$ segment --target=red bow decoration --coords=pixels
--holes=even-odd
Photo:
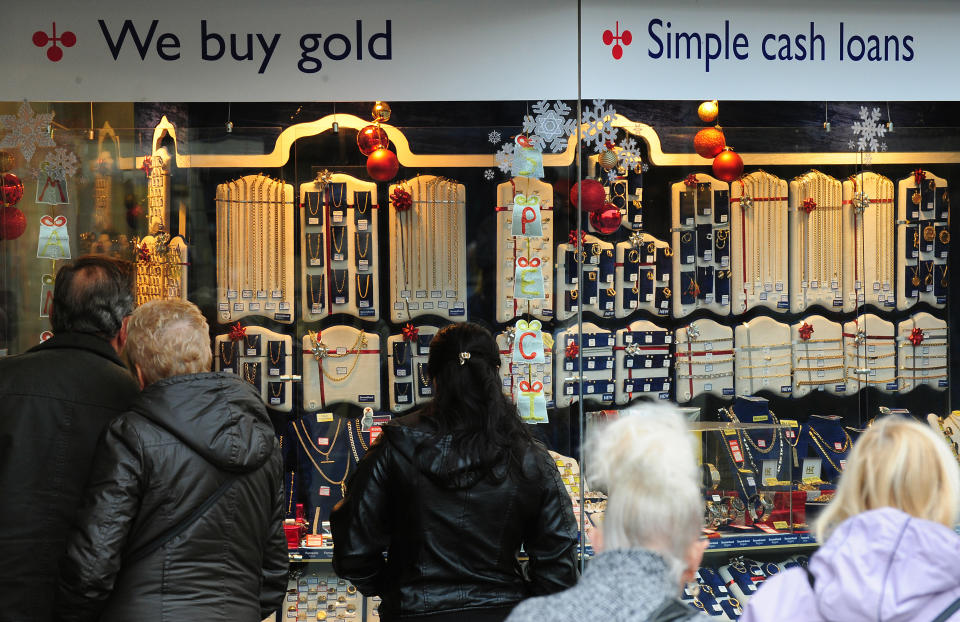
[[[523,148],[529,149],[534,146],[533,142],[527,136],[523,135],[518,135],[515,140],[516,143]]]
[[[572,359],[576,358],[579,352],[579,348],[577,344],[572,342],[566,346],[565,351],[565,359]]]
[[[922,329],[918,328],[913,328],[909,337],[909,341],[915,346],[919,346],[923,342],[924,338],[924,334]]]
[[[579,231],[579,237],[577,230],[570,230],[568,237],[568,243],[572,245],[576,248],[580,248],[585,242],[585,232],[582,230]]]
[[[538,381],[531,382],[524,380],[518,381],[518,387],[521,392],[528,393],[540,393],[543,389],[543,384]]]
[[[238,322],[232,326],[229,335],[229,339],[232,341],[239,341],[246,337],[246,328],[239,323],[241,322]]]
[[[412,207],[412,197],[409,192],[398,186],[393,192],[390,197],[396,210],[400,212],[408,210]]]
[[[923,180],[924,181],[926,176],[925,172],[921,169],[916,169],[913,173],[914,180],[916,185],[919,186]]]
[[[419,331],[416,327],[409,323],[407,323],[402,329],[402,333],[405,339],[412,342],[418,338]]]
[[[817,205],[816,201],[812,198],[808,198],[803,201],[801,208],[808,214],[809,214],[816,209]]]
[[[152,156],[148,155],[144,156],[142,165],[141,165],[140,169],[149,175],[150,169],[152,166]]]
[[[606,142],[605,140],[605,145],[608,150],[611,150],[615,148],[615,145],[613,141],[609,140],[607,140]]]
[[[689,174],[684,181],[687,187],[692,187],[696,186],[698,182],[696,174]]]
[[[49,215],[43,215],[40,220],[41,224],[50,227],[61,227],[65,225],[67,221],[66,217],[61,215],[61,216],[54,217]]]
[[[809,340],[814,331],[814,327],[805,322],[799,327],[798,331],[800,338],[805,341]]]

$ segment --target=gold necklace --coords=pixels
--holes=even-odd
[[[258,372],[257,363],[243,363],[242,370],[242,376],[249,384],[254,385]]]
[[[280,382],[270,382],[270,392],[271,396],[275,398],[279,398],[283,390],[283,384]],[[274,385],[276,385],[276,392],[274,389]]]
[[[365,333],[362,329],[358,335],[357,339],[351,349],[346,351],[342,354],[327,352],[326,356],[318,359],[318,368],[325,377],[333,382],[342,382],[351,376],[357,366],[360,359],[361,350],[367,343]],[[348,356],[351,352],[355,354],[353,362],[346,374],[339,376],[335,376],[327,372],[323,366],[323,361],[327,358],[342,358]],[[326,349],[325,345],[318,341],[315,333],[310,333],[315,348],[322,347]]]
[[[330,484],[340,486],[342,495],[345,496],[346,492],[346,487],[345,483],[350,469],[350,461],[347,459],[347,466],[343,476],[339,481],[334,481],[325,474],[309,451],[297,426],[293,425],[294,429],[299,441],[305,452],[308,458],[318,473]]]
[[[317,192],[306,192],[307,205],[307,209],[309,216],[313,217],[317,217],[319,215],[320,209],[322,202],[320,198],[321,193]],[[316,204],[311,203],[311,195],[317,195]]]
[[[418,374],[420,382],[424,388],[430,386],[430,379],[427,373],[426,374],[427,365],[421,362],[418,366]]]
[[[365,235],[366,243],[366,247],[361,251],[360,244],[360,234],[355,232],[355,244],[356,246],[358,259],[362,260],[366,259],[370,248],[371,238],[366,236]]]
[[[221,342],[221,357],[222,366],[230,367],[233,360],[234,355],[234,351],[231,343],[225,342]],[[230,356],[226,356],[227,352],[229,352]]]
[[[283,351],[283,342],[279,341],[275,342],[271,341],[272,342],[268,342],[268,354],[271,364],[275,366],[278,364]],[[273,346],[275,343],[277,347],[276,350],[276,356],[274,355],[274,351]]]
[[[405,341],[401,341],[400,343],[401,347],[399,352],[403,354],[402,360],[398,353],[395,363],[395,366],[405,366],[406,364],[409,352],[409,347]]]
[[[360,442],[361,447],[363,448],[365,452],[368,450],[368,447],[364,441],[362,432],[360,424],[354,420],[354,427],[357,433],[357,436]]]
[[[366,278],[365,286],[361,291],[360,279],[361,275],[356,275],[357,285],[357,291],[360,299],[366,299],[369,292],[372,278],[371,274],[364,275]]]
[[[333,229],[333,244],[335,252],[339,255],[342,254],[344,239],[346,231],[346,227],[338,227]],[[338,237],[337,232],[339,230],[340,235]]]
[[[334,270],[333,275],[334,285],[337,293],[342,295],[346,283],[347,275],[347,270]],[[343,276],[342,280],[338,285],[337,280],[337,273],[340,272]]]
[[[307,243],[309,259],[316,260],[320,258],[320,253],[322,252],[323,246],[321,242],[321,233],[307,233]],[[316,251],[314,253],[312,241],[316,240]]]
[[[303,432],[312,448],[319,454],[326,458],[328,458],[330,454],[333,450],[341,429],[342,419],[338,417],[337,420],[337,424],[333,438],[330,443],[329,449],[325,452],[319,449],[313,442],[309,432],[305,424],[301,419],[299,423],[303,428]],[[294,424],[296,427],[296,422]]]
[[[323,293],[323,275],[315,275],[319,280],[319,286],[314,289],[314,275],[307,275],[308,289],[308,294],[311,306],[320,305],[320,300]]]
[[[289,515],[292,511],[293,500],[294,494],[294,480],[295,472],[291,470],[290,474],[291,476],[290,491],[288,504],[288,508],[286,514]],[[281,439],[282,442],[282,436]]]
[[[357,215],[361,216],[365,216],[370,204],[371,199],[371,195],[369,191],[365,192],[354,192],[354,207]],[[362,210],[358,201],[358,196],[361,196],[365,198]]]
[[[331,184],[331,200],[334,208],[340,208],[343,204],[346,194],[346,183],[340,184]],[[338,203],[335,191],[338,186],[343,190],[340,194],[340,199]]]
[[[809,433],[811,437],[821,445],[821,447],[825,447],[829,448],[831,452],[838,454],[844,454],[849,450],[851,442],[851,438],[848,433],[844,430],[844,434],[845,438],[843,446],[839,449],[830,448],[830,446],[816,430],[813,426],[809,426]]]

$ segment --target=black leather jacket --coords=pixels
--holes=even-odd
[[[334,543],[334,569],[340,576],[353,582],[363,594],[382,596],[381,613],[382,620],[412,619],[425,614],[460,612],[459,620],[471,620],[471,614],[500,611],[504,617],[515,604],[527,596],[558,592],[576,584],[578,532],[570,501],[551,457],[540,445],[531,445],[524,459],[525,479],[514,475],[498,483],[470,475],[476,468],[460,459],[450,471],[443,470],[450,439],[433,433],[433,423],[427,415],[414,414],[390,422],[350,479],[346,498],[330,517]],[[529,561],[524,573],[517,558],[522,545]]]
[[[288,556],[282,525],[282,490],[279,446],[265,408],[254,390],[232,373],[204,373],[164,379],[147,387],[129,411],[109,423],[97,453],[76,530],[68,541],[67,554],[61,570],[57,620],[139,621],[194,620],[225,622],[258,622],[280,607],[286,587]],[[124,554],[136,550],[180,522],[208,499],[231,473],[238,476],[226,493],[183,533],[152,554],[132,563],[124,563]]]

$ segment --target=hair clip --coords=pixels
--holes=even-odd
[[[460,352],[459,355],[459,363],[462,367],[467,359],[470,359],[471,355],[469,352]]]

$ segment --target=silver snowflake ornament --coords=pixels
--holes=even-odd
[[[853,123],[852,128],[852,132],[857,138],[856,147],[858,151],[869,152],[878,152],[881,148],[881,143],[880,139],[884,138],[887,128],[886,124],[880,122],[880,110],[877,106],[869,110],[865,106],[861,106],[859,114],[860,120]]]
[[[19,108],[17,115],[0,115],[0,125],[10,131],[0,142],[0,148],[14,148],[20,150],[26,162],[31,160],[38,147],[54,147],[55,143],[49,132],[49,127],[54,117],[54,113],[44,113],[36,114],[25,100]]]
[[[582,139],[588,145],[593,145],[595,152],[599,153],[604,149],[607,141],[614,141],[616,137],[616,130],[611,125],[617,114],[615,108],[606,105],[606,101],[601,99],[594,99],[593,108],[587,107],[583,110],[583,117]]]
[[[618,176],[618,172],[615,170],[610,170],[605,173],[608,183],[611,184],[617,180]]]
[[[532,142],[542,151],[547,148],[547,142],[552,152],[562,152],[567,146],[567,138],[576,130],[576,121],[568,116],[571,110],[569,106],[561,101],[557,101],[551,106],[547,100],[542,100],[532,107],[533,115],[525,115],[523,119],[523,131],[529,135]]]
[[[512,142],[505,142],[495,155],[495,161],[499,169],[506,174],[511,175],[513,166],[513,156],[515,149],[515,144]]]
[[[636,141],[633,137],[629,136],[619,144],[620,148],[618,155],[620,161],[625,168],[629,169],[633,169],[641,164],[641,156]]]
[[[491,169],[486,169],[483,174],[484,178],[489,181],[490,180],[494,179],[495,175],[495,172]]]
[[[64,180],[75,175],[79,168],[79,163],[76,155],[65,148],[59,147],[49,153],[41,164],[40,169],[44,171],[47,175],[56,179]]]
[[[488,141],[493,144],[498,144],[501,140],[502,137],[499,131],[493,130],[488,135]]]

